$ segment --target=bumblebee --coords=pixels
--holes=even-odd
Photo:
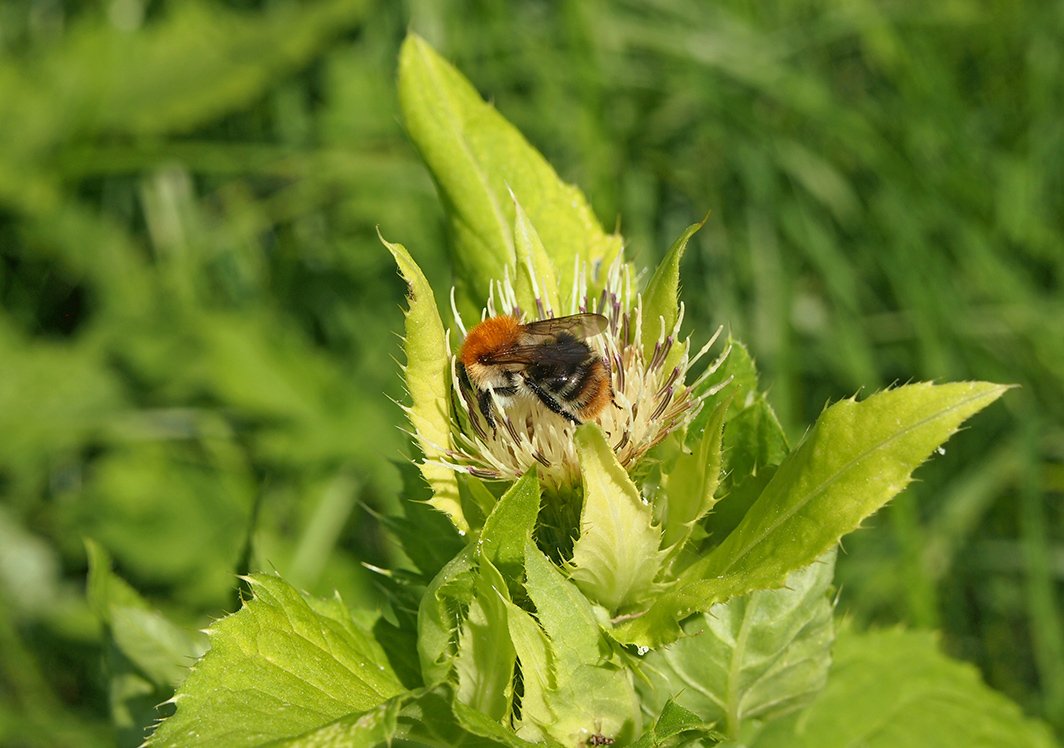
[[[591,349],[586,340],[606,330],[609,321],[603,315],[584,313],[522,324],[513,316],[497,316],[483,321],[469,331],[459,352],[459,381],[472,411],[472,398],[490,428],[495,429],[495,419],[491,405],[494,398],[504,405],[512,399],[529,395],[538,399],[545,407],[574,424],[593,419],[614,399],[610,371],[605,361]]]

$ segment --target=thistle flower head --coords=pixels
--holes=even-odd
[[[715,345],[721,329],[693,356],[688,339],[681,341],[678,334],[683,318],[683,304],[671,329],[662,318],[644,319],[642,295],[632,289],[635,281],[631,267],[620,256],[603,272],[602,266],[576,268],[575,281],[561,310],[549,308],[538,292],[534,274],[529,267],[535,297],[535,309],[521,309],[510,277],[493,283],[480,319],[509,315],[523,324],[572,314],[596,313],[608,320],[606,331],[585,340],[592,352],[605,364],[612,387],[612,400],[592,420],[600,426],[621,465],[630,472],[649,451],[673,431],[688,424],[700,410],[704,401],[728,382],[705,388],[705,380],[719,368],[727,354],[727,349],[694,381],[687,383],[688,371]],[[463,378],[458,357],[451,356],[451,375],[456,418],[452,425],[453,445],[438,462],[452,469],[490,480],[514,480],[536,465],[541,481],[556,488],[575,485],[581,475],[573,438],[578,424],[550,409],[529,391],[504,399],[492,390],[487,391],[493,422],[488,424]],[[469,332],[456,308],[452,294],[452,311],[462,337]],[[645,334],[645,330],[656,332],[656,339]]]

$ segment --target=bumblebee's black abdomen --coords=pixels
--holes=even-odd
[[[528,369],[528,376],[536,381],[541,387],[554,394],[565,396],[579,388],[588,365],[594,358],[589,347],[582,341],[567,335],[561,335],[555,343],[545,346],[540,360],[530,365]]]

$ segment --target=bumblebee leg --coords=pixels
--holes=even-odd
[[[474,390],[468,376],[466,369],[461,363],[457,363],[456,367],[459,381],[459,387],[469,419],[469,423],[476,433],[483,439],[487,439],[487,434],[477,416],[477,410],[480,410],[479,402],[474,402]]]
[[[493,432],[496,428],[495,420],[491,411],[491,395],[489,390],[482,390],[478,392],[477,400],[478,408],[489,426]]]
[[[580,425],[581,421],[574,416],[568,411],[548,392],[536,382],[529,378],[525,378],[524,381],[526,385],[540,400],[546,407],[555,413],[565,418],[576,425]]]

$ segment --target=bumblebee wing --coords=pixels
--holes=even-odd
[[[527,365],[538,363],[549,364],[577,364],[588,357],[588,348],[581,340],[602,333],[608,327],[608,321],[603,315],[584,313],[564,317],[539,320],[523,325],[519,342],[483,355],[480,359],[482,363],[492,365],[512,364]]]
[[[484,358],[483,363],[499,365],[511,364],[528,365],[536,364],[549,365],[575,365],[587,360],[589,356],[589,348],[582,342],[571,338],[567,341],[547,342],[513,346],[496,352]]]
[[[522,334],[538,338],[552,338],[562,333],[567,333],[578,338],[585,338],[594,336],[606,330],[608,326],[608,320],[604,315],[589,313],[583,313],[560,317],[534,321],[523,326]]]

